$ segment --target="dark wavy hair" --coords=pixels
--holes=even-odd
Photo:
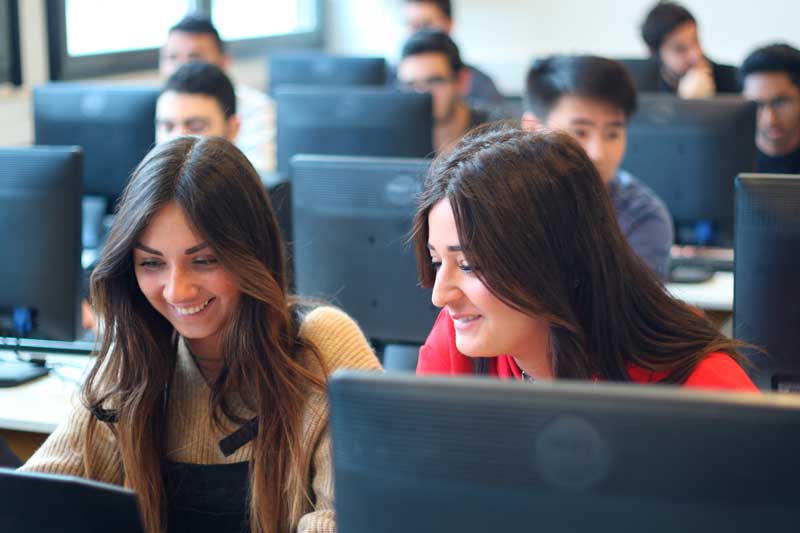
[[[470,265],[491,292],[510,307],[549,322],[553,373],[560,378],[630,381],[627,367],[629,363],[655,371],[668,371],[667,383],[683,383],[702,359],[712,352],[725,352],[741,363],[736,345],[688,305],[669,296],[657,278],[630,248],[619,228],[608,194],[594,165],[577,142],[563,132],[528,132],[502,124],[478,129],[463,139],[452,151],[436,160],[428,173],[414,222],[412,233],[422,286],[433,286],[435,276],[428,249],[428,213],[439,202],[446,199],[452,206],[461,246]],[[485,359],[475,359],[476,374],[487,371]]]
[[[740,67],[740,79],[742,83],[748,75],[763,72],[783,72],[787,74],[794,85],[800,88],[800,50],[784,43],[775,43],[755,50],[749,54]]]
[[[200,61],[191,61],[178,68],[166,81],[161,94],[170,91],[177,93],[209,96],[214,99],[220,107],[226,119],[236,114],[236,98],[234,86],[226,74],[218,66]]]
[[[133,247],[153,216],[166,205],[175,202],[218,256],[220,264],[236,278],[241,294],[237,311],[223,334],[224,367],[211,387],[211,410],[215,424],[221,428],[223,416],[236,423],[247,422],[234,414],[231,401],[238,397],[259,419],[250,467],[250,522],[252,531],[275,533],[292,529],[311,505],[309,488],[312,442],[302,442],[302,412],[308,390],[324,390],[324,370],[317,349],[299,335],[299,310],[287,294],[284,249],[268,196],[249,160],[232,144],[221,138],[181,137],[154,148],[136,168],[124,192],[104,252],[91,277],[91,297],[105,328],[98,358],[82,389],[82,402],[95,413],[114,413],[112,424],[91,416],[85,446],[85,468],[90,478],[93,466],[89,443],[97,423],[108,423],[116,436],[128,486],[137,492],[147,531],[162,531],[165,524],[165,498],[162,470],[167,419],[163,407],[164,392],[174,374],[178,337],[171,323],[149,304],[139,287],[134,272]],[[299,362],[303,353],[311,353],[323,370],[322,376],[312,372]]]

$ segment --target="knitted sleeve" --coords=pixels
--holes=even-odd
[[[68,419],[57,428],[27,462],[19,470],[84,477],[112,484],[122,485],[124,481],[123,470],[116,441],[110,429],[103,423],[97,423],[94,428],[91,441],[88,448],[91,457],[88,462],[84,452],[84,441],[87,434],[89,421],[92,416],[86,408],[81,405],[76,407]]]
[[[356,323],[346,313],[331,307],[318,307],[308,314],[303,323],[300,333],[313,343],[318,349],[328,372],[343,368],[381,371],[381,366],[365,337]],[[334,483],[330,433],[326,427],[317,443],[313,457],[311,487],[314,497],[314,510],[300,517],[297,529],[298,533],[332,533],[336,531],[334,508]],[[305,422],[307,435],[314,433],[314,429],[327,425],[328,408],[326,393],[313,398]]]

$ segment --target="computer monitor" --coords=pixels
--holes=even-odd
[[[800,298],[800,184],[800,175],[741,174],[736,181],[736,222],[733,337],[766,349],[766,353],[755,350],[747,351],[754,365],[752,373],[755,382],[761,389],[800,392],[800,309],[796,306]]]
[[[353,57],[312,51],[302,52],[278,52],[270,54],[267,60],[269,93],[274,94],[277,87],[288,84],[294,85],[355,86],[384,86],[386,82],[386,60],[381,57]]]
[[[80,323],[81,255],[81,197],[82,153],[78,147],[29,147],[25,148],[0,148],[0,264],[0,308],[4,316],[1,335],[70,341],[75,339]],[[34,314],[32,328],[28,331],[18,329],[11,318],[17,308],[18,320],[29,321],[21,315]]]
[[[352,533],[432,532],[545,531],[549,533],[602,532],[697,533],[718,532],[787,531],[795,529],[800,518],[796,484],[800,471],[800,397],[699,392],[661,386],[588,383],[503,381],[486,378],[420,377],[395,374],[348,373],[333,375],[329,386],[338,529]]]
[[[83,148],[85,156],[83,189],[85,195],[105,197],[110,213],[128,180],[129,175],[155,143],[155,108],[160,89],[156,87],[62,82],[56,82],[33,88],[33,102],[35,141],[36,145],[77,145]]]
[[[666,204],[674,220],[677,244],[725,247],[730,248],[733,242],[733,185],[736,174],[753,170],[756,156],[755,137],[755,105],[738,97],[731,96],[702,100],[683,100],[671,95],[641,94],[639,100],[638,111],[632,118],[628,127],[627,153],[621,167],[630,172],[651,188]]]
[[[43,533],[79,532],[86,533],[144,533],[136,495],[128,489],[91,480],[59,475],[16,471],[0,468],[0,518],[3,530],[12,533],[30,532]]]
[[[296,291],[302,295],[330,300],[354,317],[368,337],[384,343],[423,343],[435,321],[438,311],[431,303],[431,291],[420,287],[413,247],[407,242],[421,184],[431,162],[423,159],[317,156],[300,155],[293,158],[291,175],[294,240],[294,266]]]
[[[428,157],[432,152],[432,107],[430,95],[402,92],[381,88],[283,86],[276,91],[277,125],[277,163],[279,172],[288,173],[290,157],[297,154],[345,155],[400,157]]]

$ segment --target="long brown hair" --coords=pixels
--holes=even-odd
[[[432,287],[435,277],[428,250],[428,213],[441,199],[450,201],[464,255],[490,291],[512,308],[545,319],[550,325],[550,346],[554,376],[565,378],[629,381],[628,362],[649,370],[669,372],[664,382],[683,383],[703,357],[720,350],[742,363],[734,342],[722,335],[709,321],[687,305],[669,296],[656,277],[631,249],[620,230],[608,194],[591,160],[574,140],[562,132],[527,132],[507,126],[491,126],[476,130],[433,164],[426,179],[412,231],[422,285]],[[485,360],[476,359],[475,368],[485,371]]]
[[[211,389],[211,410],[215,424],[222,428],[222,416],[241,424],[230,406],[234,395],[258,416],[258,431],[250,464],[250,522],[252,531],[275,532],[293,528],[312,503],[308,492],[312,446],[302,442],[302,413],[309,389],[323,390],[325,378],[306,369],[299,361],[301,354],[310,352],[322,369],[322,362],[315,347],[299,336],[298,308],[287,296],[284,252],[276,220],[267,195],[252,165],[236,147],[221,138],[183,137],[153,148],[134,172],[122,196],[114,224],[102,256],[91,277],[91,297],[105,327],[98,359],[82,389],[82,403],[96,413],[114,412],[112,428],[116,436],[128,486],[137,491],[146,528],[151,533],[165,528],[165,497],[162,475],[166,429],[164,393],[170,382],[176,363],[177,335],[170,323],[147,302],[136,281],[132,257],[134,244],[151,219],[164,206],[175,201],[214,250],[221,264],[237,279],[242,294],[237,311],[225,330],[223,343],[224,367]],[[98,421],[92,416],[85,450]],[[86,470],[91,473],[93,459],[87,455]]]

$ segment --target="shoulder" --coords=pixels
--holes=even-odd
[[[720,352],[711,353],[701,361],[687,379],[683,386],[698,388],[734,390],[746,392],[758,392],[757,388],[741,366],[727,354]]]
[[[741,90],[737,68],[731,65],[720,64],[712,62],[712,70],[717,93],[739,93]]]
[[[311,310],[304,315],[300,329],[300,335],[312,343],[318,350],[329,372],[339,368],[368,369],[379,370],[381,367],[361,329],[351,317],[341,310],[330,306],[320,306]]]
[[[266,108],[271,108],[272,104],[271,99],[263,92],[244,84],[235,84],[235,91],[237,99],[237,114],[251,109]]]
[[[623,211],[626,215],[635,219],[653,218],[663,221],[671,226],[672,222],[668,209],[659,196],[651,189],[634,176],[626,171],[620,170],[616,179],[612,186],[612,197],[615,208],[619,211]]]

